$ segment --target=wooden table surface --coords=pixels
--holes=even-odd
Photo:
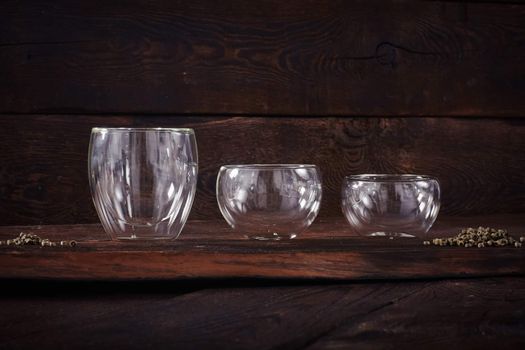
[[[340,219],[315,222],[311,229],[295,241],[262,243],[244,240],[219,222],[189,222],[181,238],[174,242],[139,244],[104,241],[105,235],[98,225],[35,227],[4,227],[0,229],[0,239],[12,237],[22,230],[41,234],[54,239],[78,239],[77,248],[0,247],[0,276],[2,280],[2,297],[0,301],[0,348],[33,348],[56,349],[84,348],[191,349],[301,349],[455,348],[468,349],[475,348],[516,349],[525,347],[525,248],[480,248],[426,247],[417,240],[381,240],[356,237]],[[506,228],[516,237],[525,232],[521,217],[514,214],[473,218],[440,218],[430,235],[454,234],[462,226],[485,225]],[[184,268],[170,268],[169,261]],[[183,259],[193,259],[186,266]],[[190,257],[192,252],[202,260]]]

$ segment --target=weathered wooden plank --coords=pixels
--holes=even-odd
[[[211,289],[205,289],[180,295],[180,290],[188,289],[185,284],[104,284],[105,288],[58,284],[54,287],[37,283],[19,285],[12,281],[3,288],[3,295],[0,301],[0,345],[6,348],[24,349],[37,347],[41,349],[80,348],[114,348],[241,349],[300,349],[309,346],[313,349],[384,348],[411,348],[423,346],[433,349],[445,346],[453,348],[483,348],[512,349],[524,347],[525,278],[498,278],[498,279],[379,283],[272,285],[237,282],[229,286],[216,282]]]
[[[450,349],[484,349],[488,348],[507,349],[516,349],[525,347],[525,279],[499,279],[476,281],[445,281],[428,284],[417,292],[394,302],[388,306],[368,314],[364,317],[351,320],[334,331],[320,338],[306,349],[346,349],[350,348],[367,349],[397,349],[401,348]]]
[[[525,52],[525,7],[517,4],[434,1],[286,1],[247,2],[240,0],[163,1],[87,2],[25,0],[21,1],[1,1],[0,13],[0,112],[45,113],[64,112],[87,113],[180,113],[203,114],[214,113],[308,115],[404,115],[523,116],[525,111],[525,78],[522,63]]]
[[[235,288],[224,286],[220,289],[208,289],[175,297],[169,284],[161,291],[156,287],[141,287],[142,295],[124,290],[110,290],[110,294],[100,293],[95,297],[89,295],[75,296],[75,289],[66,294],[57,289],[57,296],[3,297],[0,301],[0,344],[7,348],[86,348],[128,348],[227,349],[273,349],[277,348],[296,349],[305,345],[312,339],[335,328],[345,319],[362,316],[375,309],[422,288],[424,284],[397,285],[389,284],[275,286],[246,287],[242,285]]]
[[[133,117],[116,116],[108,117],[54,116],[3,116],[0,120],[0,225],[96,223],[98,219],[94,211],[88,185],[87,168],[87,156],[90,130],[93,126],[150,126],[193,127],[196,132],[199,151],[199,174],[197,192],[190,219],[221,219],[215,196],[216,175],[221,165],[245,163],[313,163],[320,167],[323,178],[323,199],[319,217],[342,216],[340,206],[340,188],[343,177],[350,174],[367,173],[422,173],[437,176],[442,184],[442,214],[462,215],[525,212],[525,143],[525,119],[421,118],[301,118]]]
[[[160,242],[122,242],[106,241],[100,226],[52,226],[39,229],[1,227],[0,237],[11,238],[20,231],[37,233],[43,237],[59,239],[75,239],[80,242],[76,248],[52,247],[0,247],[0,278],[21,278],[87,280],[172,280],[194,278],[258,278],[335,279],[406,279],[510,275],[525,276],[525,250],[517,248],[468,248],[423,246],[420,239],[397,239],[357,237],[345,223],[320,222],[311,232],[296,240],[273,242],[264,242],[243,239],[242,233],[232,233],[216,222],[189,224],[183,235],[184,239]],[[466,219],[460,227],[455,223],[442,222],[433,234],[456,234],[461,226],[473,225]],[[523,230],[523,225],[517,216],[505,227],[517,237]],[[477,218],[476,224],[487,223],[481,218]],[[487,220],[493,223],[501,220]]]
[[[163,247],[166,242],[142,241],[138,244],[132,242],[120,241],[110,242],[110,237],[103,230],[100,224],[77,224],[75,225],[46,225],[24,226],[0,226],[0,240],[15,237],[21,232],[33,232],[45,237],[55,240],[66,240],[74,239],[80,242],[89,242],[104,241],[104,244],[120,246],[124,246],[128,249],[143,249],[147,247]],[[520,214],[497,214],[478,216],[439,216],[427,236],[428,238],[441,237],[449,237],[457,234],[460,228],[486,226],[506,229],[514,236],[523,236],[525,232],[525,221]],[[243,232],[236,231],[230,228],[225,220],[188,220],[180,236],[175,241],[179,243],[183,241],[246,241],[247,239]],[[319,218],[305,231],[298,235],[298,239],[334,239],[358,237],[358,235],[343,217],[339,217],[333,218]],[[383,245],[385,241],[379,238],[374,240],[359,240],[354,243],[376,244]],[[404,244],[419,245],[421,241],[408,239],[403,240]],[[283,240],[279,246],[288,242]]]

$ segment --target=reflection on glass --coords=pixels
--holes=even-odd
[[[252,238],[264,240],[279,240],[285,238],[294,238],[311,224],[319,212],[322,193],[320,175],[316,166],[312,165],[271,165],[256,164],[252,165],[230,165],[221,167],[217,181],[217,198],[219,207],[225,219],[231,227]]]
[[[91,136],[89,155],[89,176],[92,195],[97,212],[106,232],[114,239],[151,239],[174,238],[179,235],[189,214],[195,193],[197,174],[197,149],[193,129],[175,129],[93,128]]]
[[[358,175],[345,177],[342,188],[342,210],[347,220],[357,232],[364,235],[379,236],[393,236],[412,237],[425,234],[430,229],[438,215],[440,204],[440,189],[438,181],[433,177],[418,175]]]

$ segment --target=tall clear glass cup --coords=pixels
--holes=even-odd
[[[196,188],[198,165],[197,147],[193,129],[157,128],[93,128],[90,141],[88,166],[91,191],[98,215],[106,232],[114,239],[166,239],[178,237],[188,217],[193,201]]]

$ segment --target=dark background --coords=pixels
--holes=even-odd
[[[419,240],[383,240],[355,236],[341,214],[339,189],[344,175],[362,173],[418,173],[438,176],[442,186],[442,210],[431,235],[455,234],[462,227],[481,225],[508,229],[517,238],[525,233],[525,1],[289,0],[0,0],[0,240],[11,239],[21,231],[38,233],[42,238],[79,240],[77,247],[0,247],[0,348],[27,349],[350,349],[525,349],[525,247],[472,248],[423,246]],[[162,127],[184,126],[196,129],[200,163],[197,195],[189,219],[218,219],[188,222],[180,239],[163,242],[110,242],[99,225],[66,225],[16,228],[5,225],[98,223],[88,188],[87,156],[90,131],[93,126]],[[215,199],[215,177],[222,163],[267,163],[314,163],[322,168],[324,195],[319,219],[298,239],[284,242],[245,241],[222,220]]]
[[[190,219],[221,218],[215,202],[215,178],[220,165],[235,163],[313,163],[319,165],[323,175],[324,195],[320,217],[340,216],[339,189],[343,176],[358,173],[423,173],[438,176],[443,187],[442,214],[463,215],[525,212],[525,7],[521,2],[377,1],[198,1],[1,1],[0,6],[0,225],[98,223],[89,192],[87,173],[87,154],[90,130],[94,126],[182,126],[195,128],[199,150],[199,175],[198,190]]]

